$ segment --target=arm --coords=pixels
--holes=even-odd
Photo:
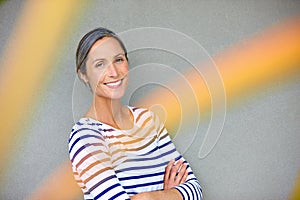
[[[202,189],[199,182],[195,176],[189,164],[183,157],[176,149],[176,148],[172,142],[170,136],[169,136],[167,131],[162,123],[158,122],[156,122],[158,125],[158,134],[159,132],[158,138],[159,140],[158,145],[162,151],[167,152],[173,151],[172,155],[171,153],[167,155],[172,159],[176,158],[177,162],[181,161],[186,164],[187,168],[188,175],[185,182],[180,184],[173,187],[172,188],[177,190],[181,195],[182,200],[183,199],[198,199],[202,200]],[[159,121],[158,118],[157,121]]]
[[[105,139],[101,135],[98,131],[87,127],[82,128],[81,127],[72,133],[69,142],[69,148],[70,158],[72,165],[74,175],[76,180],[85,194],[85,198],[102,199],[130,199],[128,195],[123,188],[120,183],[112,167],[110,155],[107,146]]]
[[[178,158],[176,166],[179,163],[183,163],[186,167],[187,176],[185,179],[187,180],[183,182],[181,180],[180,184],[174,185],[173,184],[172,188],[177,190],[181,195],[181,199],[197,199],[202,200],[202,190],[199,182],[195,176],[188,162],[176,151],[177,157]],[[172,143],[170,138],[167,134],[163,140],[165,140],[168,144],[169,142],[168,149],[175,149],[175,147],[173,143]]]
[[[165,170],[164,179],[164,190],[172,189],[174,187],[184,183],[186,180],[188,175],[187,166],[182,160],[180,160],[175,164],[175,160],[171,160],[168,164]]]
[[[168,199],[177,200],[182,200],[182,197],[180,193],[175,189],[170,189],[166,190],[162,190],[158,191],[146,192],[135,195],[130,198],[130,200],[164,200]]]
[[[129,199],[129,197],[121,186],[109,161],[110,159],[104,140],[97,135],[94,135],[90,133],[81,133],[81,135],[73,138],[70,141],[70,158],[72,163],[74,175],[76,175],[78,184],[79,184],[85,193],[85,190],[90,191],[91,197],[95,199],[125,199]],[[186,166],[181,161],[174,165],[175,161],[171,160],[167,166],[165,171],[164,190],[149,192],[145,192],[132,196],[131,199],[175,199],[182,199],[180,192],[172,187],[184,182],[187,176]],[[107,188],[110,188],[107,192]]]
[[[165,172],[164,177],[164,185],[163,190],[159,191],[148,192],[140,193],[130,198],[133,199],[197,199],[202,200],[202,190],[200,185],[197,179],[194,175],[191,168],[187,162],[180,154],[176,149],[169,136],[164,126],[156,115],[152,113],[153,118],[152,118],[155,124],[155,128],[157,132],[157,140],[158,138],[157,144],[161,154],[164,157],[161,159],[170,160],[175,159],[177,163],[175,166],[183,166],[182,163],[186,164],[187,175],[185,171],[184,173],[180,175],[180,170],[177,174],[178,167],[176,170],[172,168],[173,163],[168,165]],[[180,179],[175,179],[179,177],[177,176],[182,176]],[[185,178],[182,178],[183,176],[187,176]]]
[[[179,191],[173,188],[172,187],[176,186],[185,182],[188,175],[186,168],[188,166],[181,161],[177,162],[174,166],[175,160],[171,160],[168,164],[165,170],[164,181],[164,190],[148,192],[141,193],[133,196],[132,195],[131,200],[136,200],[134,199],[142,200],[153,199],[158,200],[171,199],[178,200],[182,200],[182,197]]]

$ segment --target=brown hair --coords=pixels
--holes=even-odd
[[[105,28],[100,27],[93,30],[84,35],[80,41],[77,48],[76,55],[76,73],[77,71],[77,74],[80,69],[81,73],[86,74],[86,63],[88,54],[91,48],[95,42],[105,37],[112,37],[116,39],[120,44],[122,49],[124,50],[126,59],[128,60],[127,53],[127,51],[124,44],[118,36],[112,31]]]

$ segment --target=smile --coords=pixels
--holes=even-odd
[[[122,79],[112,82],[105,83],[103,84],[110,88],[113,89],[118,88],[122,83],[123,79]]]

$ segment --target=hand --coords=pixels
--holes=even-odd
[[[174,166],[175,160],[171,160],[168,164],[165,169],[164,180],[164,190],[153,191],[149,192],[145,192],[134,195],[129,198],[132,200],[140,200],[161,199],[182,199],[182,197],[178,190],[177,190],[171,187],[177,186],[185,182],[187,178],[188,175],[187,166],[185,163],[184,165],[182,160],[179,160]]]
[[[164,180],[164,190],[169,189],[170,189],[175,186],[177,186],[185,182],[187,178],[188,175],[187,166],[186,164],[183,164],[183,160],[179,160],[174,166],[175,160],[171,160],[168,164],[165,169]]]

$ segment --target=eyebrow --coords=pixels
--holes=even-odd
[[[97,58],[91,62],[94,63],[98,61],[107,60],[104,58]],[[114,56],[112,57],[115,58],[121,55],[124,56],[125,56],[125,53],[119,53]]]

